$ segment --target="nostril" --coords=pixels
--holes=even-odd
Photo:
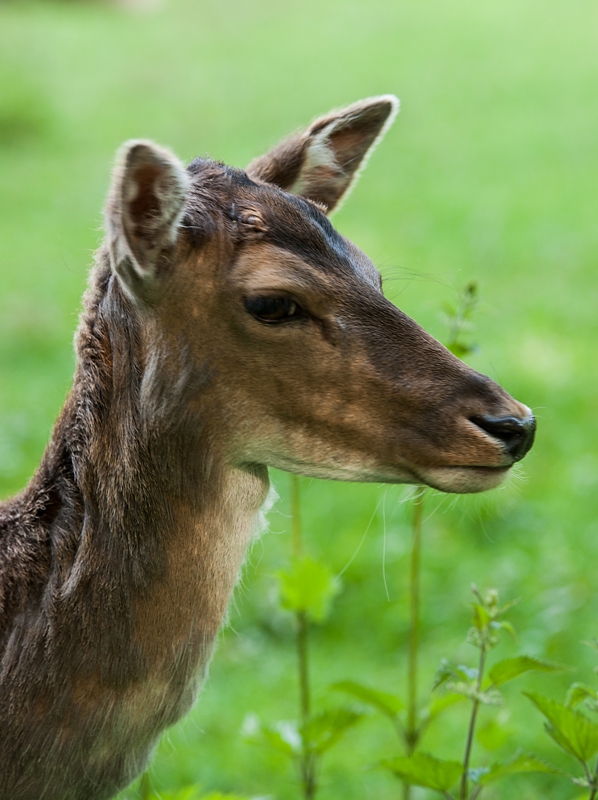
[[[491,436],[501,441],[509,454],[516,461],[522,459],[532,446],[536,428],[535,418],[531,415],[523,419],[511,416],[505,417],[496,417],[488,415],[481,415],[470,418],[472,422]]]

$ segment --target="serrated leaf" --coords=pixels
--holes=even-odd
[[[489,673],[489,678],[493,686],[500,686],[514,679],[528,671],[549,672],[554,672],[563,671],[567,668],[560,665],[525,655],[517,657],[505,659],[494,664]]]
[[[584,763],[590,760],[598,751],[598,726],[584,715],[573,709],[536,693],[524,692],[523,694],[529,698],[545,717],[548,721],[545,729],[558,745]]]
[[[332,599],[340,591],[339,582],[326,566],[308,556],[304,556],[294,560],[290,568],[277,573],[282,606],[287,610],[305,613],[309,619],[315,622],[322,622],[327,616]]]
[[[567,753],[579,759],[578,755],[573,750],[569,741],[566,736],[564,736],[560,730],[549,723],[545,721],[544,728],[546,733],[555,743],[559,747]]]
[[[479,785],[485,785],[505,777],[515,774],[537,772],[555,774],[559,774],[559,771],[549,765],[534,755],[521,753],[508,761],[503,763],[495,763],[489,769],[479,776],[478,781]]]
[[[432,789],[443,792],[448,792],[457,782],[460,778],[462,773],[462,765],[458,762],[441,760],[427,753],[417,753],[410,757],[400,757],[382,762],[382,766],[388,769],[397,777],[409,784]]]
[[[569,707],[574,707],[584,700],[598,701],[598,693],[590,687],[580,683],[574,683],[569,688],[566,700],[565,705]]]
[[[333,684],[333,689],[347,693],[356,699],[376,709],[392,719],[395,720],[399,712],[404,708],[404,704],[400,698],[394,694],[378,691],[353,681],[345,681]]]
[[[301,731],[305,744],[311,752],[319,754],[328,750],[336,744],[346,732],[363,718],[365,715],[349,708],[341,708],[322,712],[312,717]]]

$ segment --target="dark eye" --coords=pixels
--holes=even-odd
[[[288,297],[276,296],[260,296],[262,297],[245,298],[245,309],[261,322],[272,323],[276,323],[283,322],[303,316],[302,310],[298,303]]]

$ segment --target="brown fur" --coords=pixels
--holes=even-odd
[[[367,257],[334,230],[316,203],[336,206],[395,108],[389,97],[364,102],[327,117],[252,165],[248,173],[198,159],[185,171],[169,152],[143,141],[127,145],[119,157],[106,211],[107,237],[93,269],[77,337],[77,367],[72,389],[40,466],[27,489],[0,508],[0,797],[15,800],[99,800],[112,797],[142,770],[161,731],[185,714],[195,698],[268,487],[268,464],[313,476],[354,480],[427,483],[448,491],[477,491],[497,484],[531,444],[529,412],[490,380],[467,368],[382,296],[378,272]],[[265,296],[290,297],[304,310],[296,318],[270,325],[248,312],[248,299]],[[513,445],[474,422],[489,417],[527,426],[526,440]],[[314,159],[309,143],[323,131]],[[307,199],[284,192],[298,185]]]

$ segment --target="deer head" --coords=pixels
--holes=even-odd
[[[186,168],[169,152],[145,140],[126,143],[119,156],[106,213],[111,265],[130,312],[141,320],[145,338],[145,400],[149,414],[156,397],[150,386],[158,360],[169,377],[168,386],[180,385],[182,375],[203,375],[190,392],[161,393],[161,413],[205,430],[211,446],[226,462],[238,467],[268,465],[309,476],[358,481],[422,483],[450,492],[475,492],[495,487],[531,447],[536,423],[530,411],[490,379],[470,369],[383,296],[380,273],[364,253],[334,229],[327,216],[346,195],[364,162],[397,113],[398,101],[390,95],[365,100],[316,120],[307,130],[288,139],[241,171],[209,160],[197,159]]]

